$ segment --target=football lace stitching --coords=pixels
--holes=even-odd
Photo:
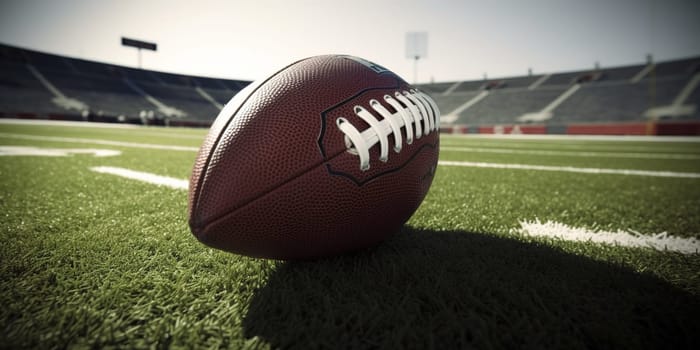
[[[394,96],[384,95],[383,100],[396,111],[391,112],[375,98],[368,101],[370,109],[357,105],[353,107],[354,113],[366,123],[369,127],[361,132],[345,118],[336,119],[337,126],[344,135],[344,139],[347,151],[358,156],[361,170],[366,171],[370,169],[370,159],[369,150],[378,143],[380,153],[379,162],[387,162],[389,157],[389,136],[394,135],[393,151],[398,154],[403,148],[403,140],[402,127],[405,133],[406,144],[412,144],[414,140],[435,131],[439,128],[440,111],[434,101],[426,94],[415,89],[409,91],[395,91]],[[375,117],[375,113],[382,117],[381,121]]]

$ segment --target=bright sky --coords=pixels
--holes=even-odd
[[[128,66],[137,66],[137,55],[134,49],[120,47],[120,37],[125,36],[158,43],[158,51],[143,53],[143,67],[149,69],[197,75],[244,79],[256,79],[272,69],[307,56],[330,53],[345,53],[367,58],[390,69],[413,82],[413,62],[405,57],[406,31],[428,31],[428,57],[418,62],[418,82],[480,79],[485,72],[490,77],[525,75],[529,67],[536,73],[590,68],[598,60],[602,67],[644,62],[647,53],[652,53],[657,61],[700,55],[700,0],[482,0],[478,1],[436,0],[278,0],[217,1],[157,0],[0,0],[0,42],[36,50]]]

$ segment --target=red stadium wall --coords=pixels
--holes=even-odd
[[[649,123],[643,122],[639,123],[631,123],[581,124],[569,124],[565,133],[572,135],[649,135]]]
[[[495,126],[480,126],[478,129],[479,133],[484,134],[546,134],[546,126],[542,125],[497,125]]]
[[[694,122],[674,122],[660,123],[655,125],[655,135],[700,135],[700,121]]]

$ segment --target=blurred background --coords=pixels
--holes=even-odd
[[[572,1],[568,0],[501,1],[293,1],[99,1],[67,0],[49,1],[2,1],[0,10],[1,75],[0,111],[3,117],[50,118],[176,125],[209,126],[223,104],[251,81],[293,61],[317,54],[339,53],[355,55],[377,62],[430,93],[437,101],[443,115],[443,132],[507,132],[568,133],[569,123],[636,123],[635,127],[585,132],[657,134],[656,121],[683,122],[682,133],[695,133],[698,114],[697,74],[700,61],[700,2],[675,0]],[[124,37],[151,44],[156,51],[121,45]]]

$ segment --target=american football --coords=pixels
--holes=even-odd
[[[0,10],[0,349],[660,349],[700,349],[700,0],[495,0],[267,0],[245,1],[197,0],[2,0]]]
[[[200,241],[215,248],[256,257],[302,259],[332,255],[370,246],[398,231],[418,207],[429,189],[437,166],[439,143],[439,111],[432,99],[380,65],[352,56],[329,55],[308,58],[294,63],[264,79],[252,84],[234,97],[219,114],[201,148],[191,176],[189,199],[189,221],[192,231]]]

